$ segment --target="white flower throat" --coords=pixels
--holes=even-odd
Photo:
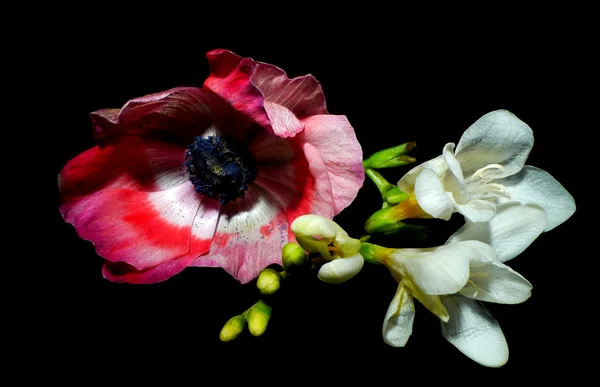
[[[495,203],[498,199],[503,198],[510,199],[510,195],[507,191],[504,185],[492,182],[502,175],[505,169],[501,164],[490,164],[478,170],[470,176],[465,179],[468,195],[470,199],[487,200]]]

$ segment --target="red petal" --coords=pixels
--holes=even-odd
[[[327,113],[324,96],[321,87],[314,77],[310,75],[289,79],[283,70],[269,64],[257,62],[250,58],[242,58],[228,50],[214,50],[207,53],[208,60],[211,68],[211,74],[203,85],[227,100],[233,107],[250,117],[256,122],[268,130],[281,137],[290,137],[301,131],[303,127],[299,119],[315,114],[323,114]]]
[[[104,277],[114,282],[124,282],[136,284],[149,284],[163,281],[182,271],[185,267],[189,266],[194,259],[203,254],[209,251],[218,218],[219,206],[216,201],[208,200],[202,203],[195,217],[191,232],[190,246],[189,253],[154,267],[144,270],[137,270],[133,266],[120,262],[114,263],[106,260],[103,269],[103,273]]]
[[[191,87],[179,87],[162,92],[148,95],[128,101],[121,110],[113,109],[105,109],[91,113],[95,138],[99,140],[120,134],[134,134],[148,136],[187,145],[191,143],[195,136],[201,135],[210,128],[237,138],[242,138],[250,123],[247,119],[233,109],[223,100],[208,90]]]
[[[354,130],[345,116],[327,115],[315,115],[304,120],[305,129],[299,139],[313,146],[320,156],[330,181],[336,215],[353,202],[364,181],[364,169],[362,163],[362,149],[357,140]],[[312,165],[314,157],[307,155]]]
[[[288,223],[285,213],[279,203],[271,195],[254,185],[249,188],[244,197],[222,207],[214,240],[209,253],[194,260],[191,266],[221,267],[242,283],[247,283],[257,276],[263,268],[274,263],[281,263],[281,250],[288,240]]]
[[[196,193],[192,184],[188,182],[170,190],[155,192],[143,192],[124,189],[110,189],[81,199],[72,206],[64,220],[73,225],[81,238],[91,241],[95,246],[97,253],[108,261],[125,263],[140,271],[152,268],[182,256],[190,252],[190,241],[193,222],[200,205],[200,196]]]
[[[71,206],[89,195],[96,195],[102,190],[110,188],[124,188],[143,191],[156,191],[168,189],[189,182],[186,170],[183,166],[185,159],[185,148],[160,142],[148,140],[134,136],[124,136],[101,147],[97,146],[82,153],[69,161],[60,173],[58,178],[61,195],[61,211],[65,217]]]
[[[290,110],[294,115],[300,119],[319,114],[327,114],[325,97],[321,86],[314,76],[307,75],[289,79],[285,72],[281,69],[277,67],[266,63],[258,62],[258,64],[252,78],[252,82],[260,89],[264,96],[265,100],[282,106]]]

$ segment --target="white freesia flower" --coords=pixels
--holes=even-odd
[[[338,284],[346,281],[350,279],[360,272],[364,264],[364,260],[359,251],[362,243],[357,239],[351,238],[336,222],[324,217],[310,214],[301,216],[294,220],[291,225],[291,230],[295,234],[296,240],[300,246],[310,253],[318,253],[329,262],[323,265],[318,272],[318,277],[323,281],[329,283]]]
[[[513,201],[536,204],[542,207],[547,213],[548,221],[545,231],[550,230],[566,220],[574,213],[576,207],[572,197],[561,184],[545,171],[525,164],[534,142],[532,129],[507,110],[497,110],[483,116],[464,132],[454,153],[454,143],[448,143],[443,150],[443,154],[414,168],[401,178],[398,185],[401,190],[416,197],[417,202],[424,212],[433,217],[448,220],[454,212],[459,212],[468,220],[474,222],[484,222],[490,220],[496,212],[496,204]]]
[[[485,366],[496,367],[504,365],[508,359],[508,346],[499,324],[479,301],[509,304],[522,303],[530,297],[532,286],[527,280],[503,263],[515,257],[527,248],[547,227],[547,214],[541,207],[534,205],[524,205],[512,202],[498,205],[496,216],[489,222],[468,222],[450,238],[444,248],[455,253],[447,255],[449,265],[457,265],[461,274],[461,283],[464,276],[464,265],[456,255],[464,247],[457,247],[466,242],[483,242],[495,251],[494,255],[480,248],[479,252],[471,250],[471,254],[481,258],[474,261],[469,259],[469,278],[461,289],[455,294],[449,294],[438,297],[443,309],[429,297],[429,305],[436,305],[434,310],[417,297],[407,285],[408,281],[400,275],[398,290],[389,308],[384,321],[383,332],[384,340],[389,344],[395,346],[403,346],[407,341],[412,331],[412,323],[414,316],[413,296],[418,299],[442,320],[442,335],[464,354],[473,360]],[[448,269],[443,267],[435,268],[436,258],[427,263],[432,268],[421,273],[421,281],[429,277],[440,283],[448,283]],[[440,310],[446,315],[434,312]],[[426,288],[430,294],[432,289]]]
[[[393,346],[404,346],[412,332],[412,325],[414,317],[413,297],[420,301],[424,306],[444,322],[452,321],[452,317],[443,300],[443,296],[463,293],[468,297],[502,303],[520,303],[530,297],[531,284],[519,274],[497,260],[495,250],[484,242],[472,241],[458,241],[434,248],[414,249],[385,249],[378,260],[389,268],[393,276],[399,283],[398,290],[387,311],[383,326],[383,337],[385,342]]]

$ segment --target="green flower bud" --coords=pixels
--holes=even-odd
[[[394,205],[398,204],[409,197],[409,195],[404,192],[400,190],[398,186],[393,186],[392,188],[382,194],[382,197],[384,201],[390,205]]]
[[[416,146],[416,142],[408,142],[395,147],[376,152],[367,159],[363,161],[363,166],[366,168],[372,168],[376,169],[383,168],[388,168],[402,166],[415,162],[417,160],[405,154],[405,153],[411,150]]]
[[[238,337],[242,332],[245,326],[246,322],[246,318],[242,315],[237,315],[228,320],[226,324],[223,327],[220,333],[220,340],[224,342],[228,342]]]
[[[280,277],[278,273],[274,270],[269,268],[265,268],[260,272],[257,282],[257,286],[261,294],[270,295],[276,292],[280,287]]]
[[[284,270],[287,271],[293,270],[296,268],[301,267],[305,265],[308,257],[305,251],[301,246],[296,243],[287,243],[282,250],[282,262]]]
[[[248,326],[250,333],[254,336],[261,336],[266,330],[271,314],[272,308],[266,304],[261,300],[252,307],[249,312],[247,316]]]

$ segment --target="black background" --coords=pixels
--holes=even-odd
[[[94,145],[89,118],[91,110],[120,107],[129,99],[178,86],[201,86],[209,72],[204,53],[213,48],[227,48],[241,55],[282,67],[290,77],[312,73],[322,84],[330,113],[346,115],[354,127],[365,156],[383,148],[408,141],[418,142],[413,154],[420,163],[438,155],[446,142],[458,142],[463,131],[485,113],[501,108],[510,110],[533,129],[536,142],[527,163],[549,171],[577,200],[581,191],[573,160],[577,155],[574,118],[586,112],[578,102],[589,90],[587,32],[584,28],[566,29],[553,22],[535,28],[515,10],[500,21],[468,20],[441,26],[429,22],[406,28],[410,14],[380,23],[378,18],[369,17],[369,26],[359,19],[324,30],[322,18],[259,27],[252,20],[234,32],[228,19],[207,25],[208,14],[193,22],[166,25],[137,19],[133,25],[111,13],[97,20],[82,16],[47,41],[54,55],[44,58],[58,70],[48,70],[59,115],[60,136],[54,139],[51,170],[54,179],[68,160]],[[45,316],[51,341],[49,353],[60,347],[58,375],[67,376],[75,369],[87,376],[126,374],[132,377],[185,373],[200,383],[215,376],[227,378],[235,374],[254,380],[259,372],[283,372],[292,381],[295,375],[315,376],[324,373],[333,378],[363,374],[375,379],[394,378],[399,384],[413,377],[440,382],[456,375],[495,377],[503,375],[536,377],[541,373],[571,374],[577,366],[580,341],[573,338],[587,316],[570,306],[577,294],[573,271],[581,271],[563,263],[574,254],[570,245],[580,238],[580,208],[569,221],[541,237],[509,264],[534,284],[533,296],[521,305],[486,304],[501,325],[510,346],[510,360],[501,370],[487,369],[469,360],[443,339],[437,319],[418,304],[413,334],[405,348],[389,348],[381,338],[381,323],[397,286],[385,268],[368,266],[353,280],[337,286],[320,283],[315,275],[286,279],[274,306],[272,319],[264,337],[253,337],[247,332],[232,343],[220,343],[218,335],[223,323],[258,300],[254,281],[243,286],[220,269],[190,268],[163,283],[147,286],[110,283],[101,276],[102,259],[96,255],[91,244],[78,238],[72,226],[64,224],[58,211],[59,195],[55,185],[51,212],[56,253],[47,266],[55,295],[47,306],[54,312]],[[360,237],[364,220],[381,205],[378,192],[368,179],[355,202],[334,219],[353,236]],[[430,221],[436,231],[428,243],[441,244],[462,222],[457,214],[450,222]],[[392,182],[397,181],[410,167],[381,171]],[[402,239],[387,239],[389,247],[408,247]],[[246,375],[240,368],[254,370]]]

